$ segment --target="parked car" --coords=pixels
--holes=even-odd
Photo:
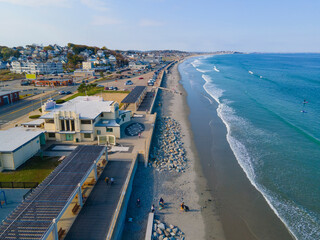
[[[114,87],[112,85],[110,88],[109,86],[109,90],[114,90]]]
[[[109,87],[105,87],[105,90],[109,90]]]
[[[118,89],[118,87],[114,87],[113,90],[117,91]]]
[[[65,91],[60,91],[59,94],[62,95],[66,94]]]
[[[148,86],[154,86],[154,83],[152,82],[148,82]]]
[[[66,94],[72,94],[72,92],[71,91],[67,91]]]
[[[127,80],[129,81],[126,81],[125,85],[133,85],[133,82],[131,80]]]
[[[94,79],[98,79],[97,75],[96,77],[95,75]]]
[[[141,79],[145,79],[142,77],[138,78]]]

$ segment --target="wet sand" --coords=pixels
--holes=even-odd
[[[207,181],[210,192],[216,199],[216,207],[221,218],[224,232],[226,239],[234,240],[277,239],[285,240],[293,238],[285,226],[269,206],[261,193],[257,191],[248,179],[238,163],[227,141],[226,137],[227,131],[225,126],[217,114],[216,110],[218,106],[216,102],[207,100],[210,98],[201,86],[196,88],[186,81],[181,80],[188,95],[186,100],[190,110],[189,118],[194,140],[199,158],[200,170]],[[206,229],[210,229],[211,222],[206,222]]]

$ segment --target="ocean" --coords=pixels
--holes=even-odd
[[[227,140],[239,164],[254,187],[261,192],[271,208],[297,239],[320,239],[320,76],[320,54],[232,54],[226,55],[203,56],[189,59],[180,64],[179,69],[182,77],[181,84],[193,86],[187,92],[202,88],[204,93],[198,92],[207,99],[204,105],[217,104],[216,112],[227,128]],[[208,127],[215,127],[210,125],[210,116],[205,116],[208,120]],[[208,113],[202,112],[203,117]],[[191,107],[190,112],[194,113]]]

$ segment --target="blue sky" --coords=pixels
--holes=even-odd
[[[135,49],[140,50],[163,49],[174,49],[192,51],[209,51],[230,50],[250,52],[256,51],[263,52],[320,52],[320,1],[316,0],[267,0],[219,0],[113,0],[0,0],[0,45],[15,46],[35,43],[42,44],[56,43],[64,45],[69,42],[99,46],[105,46],[112,49]]]

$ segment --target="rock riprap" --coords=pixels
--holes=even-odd
[[[185,240],[185,237],[183,232],[177,227],[173,225],[167,225],[164,223],[158,220],[154,220],[152,238],[154,240]]]
[[[186,153],[183,141],[182,143],[181,128],[179,122],[169,117],[159,117],[157,120],[155,140],[153,146],[150,156],[151,156],[151,163],[158,171],[183,172],[187,166],[186,161],[187,163]]]

